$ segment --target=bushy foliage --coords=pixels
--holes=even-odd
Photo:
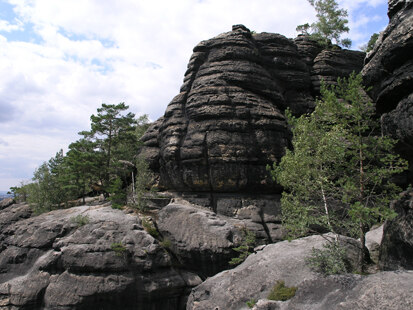
[[[154,224],[151,220],[144,218],[142,220],[142,225],[146,232],[147,232],[153,237],[156,239],[159,238],[159,233]]]
[[[71,222],[76,224],[79,227],[83,226],[89,223],[90,220],[88,216],[86,215],[82,215],[80,214],[76,216],[71,218]]]
[[[374,47],[379,36],[379,34],[378,33],[374,33],[370,38],[367,44],[361,48],[361,49],[367,53],[371,51]]]
[[[285,286],[285,281],[281,280],[277,281],[273,288],[271,290],[267,298],[267,299],[271,300],[280,301],[285,301],[290,299],[295,296],[296,290],[297,292],[297,287],[289,287]]]
[[[111,246],[112,251],[114,251],[116,255],[117,256],[121,257],[125,255],[126,251],[126,247],[120,242],[115,242],[117,243],[112,243]]]
[[[251,309],[254,307],[257,301],[254,299],[250,299],[250,300],[246,302],[247,307]]]
[[[125,190],[123,186],[122,180],[118,177],[114,179],[108,189],[109,195],[109,199],[112,203],[112,207],[116,209],[120,208],[126,204],[126,195],[127,197]]]
[[[307,263],[310,268],[325,275],[340,274],[346,273],[351,271],[347,262],[346,253],[345,248],[341,247],[339,243],[335,241],[331,241],[324,244],[322,249],[313,248],[311,254],[307,259]]]
[[[134,181],[135,157],[143,143],[139,140],[149,126],[147,115],[142,116],[136,119],[133,113],[124,113],[129,107],[123,103],[116,105],[103,104],[97,110],[97,114],[91,116],[91,130],[79,132],[82,138],[70,144],[68,151],[65,155],[61,149],[56,155],[35,170],[31,183],[25,184],[11,188],[12,193],[21,201],[28,201],[36,213],[41,213],[68,206],[68,202],[82,197],[85,204],[85,196],[92,192],[103,193],[111,198],[114,207],[123,206],[126,202],[126,192],[127,185]]]
[[[140,210],[144,212],[147,208],[147,199],[146,195],[150,192],[151,186],[153,179],[153,174],[149,168],[147,161],[143,157],[139,156],[136,160],[136,168],[137,172],[135,180],[134,194],[133,196],[134,202],[134,206]]]
[[[254,233],[246,228],[242,229],[243,238],[240,246],[233,248],[233,250],[239,253],[239,256],[237,257],[232,258],[229,263],[231,265],[237,265],[241,263],[251,254],[253,249],[255,245],[256,238]]]
[[[351,47],[351,40],[347,38],[345,39],[340,39],[342,33],[349,31],[347,18],[348,14],[346,10],[342,9],[339,9],[337,2],[334,0],[308,0],[315,9],[316,11],[317,21],[309,25],[308,23],[297,26],[296,30],[304,34],[309,34],[323,46],[327,48],[332,40],[336,44],[346,47]],[[308,32],[311,28],[311,33]]]
[[[361,75],[352,74],[348,79],[339,79],[337,86],[330,88],[323,85],[321,90],[322,98],[318,100],[314,113],[296,118],[287,113],[293,136],[293,150],[287,150],[280,163],[275,163],[271,172],[275,180],[285,188],[281,201],[284,225],[289,231],[291,237],[298,237],[304,235],[314,226],[320,226],[329,231],[343,233],[360,238],[361,269],[365,260],[365,232],[373,224],[395,215],[389,207],[390,200],[395,199],[400,190],[392,181],[391,176],[407,169],[407,163],[394,153],[393,147],[397,141],[381,134],[374,107],[372,103],[363,91]]]

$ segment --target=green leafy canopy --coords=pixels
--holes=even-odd
[[[278,164],[274,163],[271,172],[274,179],[285,188],[281,201],[284,225],[289,231],[291,237],[303,236],[314,228],[359,237],[361,241],[360,249],[364,249],[365,245],[364,235],[367,228],[373,224],[393,216],[393,212],[389,208],[390,201],[396,197],[400,190],[392,181],[392,175],[402,172],[407,166],[406,162],[392,152],[396,141],[381,134],[379,123],[375,115],[374,106],[362,88],[362,76],[353,74],[347,79],[339,79],[337,86],[330,88],[323,85],[321,91],[322,97],[317,103],[314,113],[296,118],[287,112],[288,119],[293,135],[293,150],[287,150],[285,155]]]

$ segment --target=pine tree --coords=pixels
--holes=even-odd
[[[119,160],[130,159],[137,151],[137,139],[135,133],[136,125],[135,114],[129,112],[125,115],[120,114],[129,108],[126,104],[121,103],[117,105],[102,104],[102,107],[97,109],[97,115],[91,115],[91,130],[78,133],[83,135],[85,139],[93,142],[101,155],[104,159],[104,163],[100,168],[103,175],[102,183],[105,188],[110,185],[112,175],[116,179],[116,174],[120,168]]]

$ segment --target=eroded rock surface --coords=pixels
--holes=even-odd
[[[390,19],[388,27],[380,34],[373,50],[367,55],[362,72],[365,84],[372,88],[370,95],[377,104],[377,110],[382,116],[382,123],[384,131],[399,140],[398,149],[401,154],[410,161],[410,174],[408,182],[412,183],[413,179],[413,94],[413,33],[411,30],[413,27],[413,2],[402,0],[389,0],[389,6],[388,15]]]
[[[320,248],[326,241],[320,236],[311,236],[290,242],[286,241],[275,244],[267,245],[263,250],[249,256],[245,262],[231,270],[224,271],[207,280],[192,290],[187,306],[187,310],[234,309],[247,309],[246,302],[252,299],[261,300],[254,309],[317,310],[344,309],[348,310],[359,309],[409,309],[413,304],[413,272],[383,272],[368,276],[361,276],[352,274],[339,276],[324,276],[310,270],[305,262],[313,247]],[[284,302],[269,302],[265,300],[270,290],[278,280],[284,280],[286,285],[298,287],[296,294],[292,299]],[[357,247],[355,240],[347,239],[344,243],[347,247],[352,263],[357,261]]]
[[[102,206],[85,206],[56,211],[25,219],[24,205],[12,205],[1,211],[0,218],[3,222],[6,214],[10,224],[1,226],[0,253],[0,305],[5,309],[157,309],[184,309],[188,289],[200,283],[199,277],[191,273],[173,268],[173,261],[167,251],[151,236],[142,228],[140,220],[134,215]],[[17,221],[10,214],[23,213]]]
[[[271,178],[265,166],[281,158],[286,147],[290,145],[290,137],[283,111],[288,107],[296,116],[312,111],[321,78],[332,84],[337,77],[347,75],[354,70],[360,72],[364,53],[344,50],[322,52],[318,44],[307,37],[299,37],[295,41],[278,34],[268,33],[253,34],[245,26],[235,25],[231,31],[200,43],[194,48],[180,92],[169,104],[163,117],[151,126],[143,138],[145,146],[142,152],[150,162],[152,168],[160,171],[160,185],[168,189],[183,192],[248,192],[252,193],[279,192],[280,188]]]
[[[309,269],[305,262],[313,247],[316,248],[321,248],[326,241],[322,236],[313,236],[295,240],[290,242],[286,241],[268,245],[261,251],[250,255],[245,262],[233,269],[221,272],[213,277],[209,278],[193,290],[188,300],[187,310],[226,309],[228,310],[245,308],[245,303],[249,300],[253,299],[257,300],[267,297],[270,290],[278,280],[284,280],[286,286],[297,286],[307,281],[320,278],[320,276]],[[357,248],[349,243],[345,243],[349,248],[349,256],[353,262],[357,261]]]
[[[398,215],[395,219],[387,221],[384,226],[383,231],[383,237],[380,249],[379,263],[381,268],[385,270],[389,270],[408,269],[413,270],[413,189],[402,193],[397,201],[394,201],[391,206]]]
[[[216,215],[215,213],[205,208],[197,207],[182,202],[169,204],[158,213],[157,226],[161,234],[167,239],[171,241],[171,249],[176,255],[181,264],[186,268],[206,277],[214,275],[219,272],[230,267],[229,261],[240,254],[232,250],[241,244],[243,236],[242,230],[246,228],[246,224],[241,221]]]

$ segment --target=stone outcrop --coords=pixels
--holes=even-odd
[[[243,230],[247,226],[241,221],[216,215],[215,213],[207,209],[186,204],[181,202],[169,204],[159,212],[157,219],[157,228],[164,238],[171,241],[171,245],[170,250],[175,254],[181,265],[188,269],[201,275],[205,278],[214,275],[222,270],[230,268],[229,261],[240,254],[232,250],[241,244],[243,236]]]
[[[141,222],[137,216],[102,206],[85,206],[56,211],[24,219],[27,215],[27,205],[12,205],[1,210],[0,267],[0,305],[2,309],[146,309],[185,309],[186,297],[190,288],[200,283],[200,278],[194,274],[174,268],[175,261],[158,242],[142,228]]]
[[[245,26],[235,25],[233,30],[198,44],[190,60],[180,92],[168,106],[163,117],[152,125],[142,139],[145,145],[141,153],[149,160],[152,168],[160,173],[160,186],[172,190],[183,192],[246,192],[255,193],[276,192],[280,190],[268,173],[266,166],[281,158],[286,147],[290,146],[290,135],[283,112],[287,107],[296,115],[311,112],[314,107],[314,97],[318,91],[320,80],[324,79],[331,84],[336,77],[347,75],[353,70],[361,71],[363,53],[344,50],[327,51],[322,52],[318,44],[307,37],[299,37],[295,41],[278,34],[264,33],[251,33]]]
[[[281,227],[280,206],[273,201],[268,200],[266,205],[264,198],[258,201],[244,198],[216,196],[218,209],[216,213],[205,206],[210,206],[210,200],[197,197],[193,199],[192,204],[187,201],[191,198],[177,199],[172,203],[160,210],[157,216],[157,227],[162,236],[172,242],[170,249],[185,268],[204,277],[213,275],[225,269],[231,268],[229,261],[240,254],[232,249],[241,245],[247,232],[253,233],[256,241],[255,245],[265,244],[283,240],[284,232]]]
[[[0,210],[5,208],[11,205],[15,202],[13,198],[6,198],[0,201]]]
[[[373,50],[367,55],[362,72],[365,84],[372,88],[370,94],[376,104],[377,110],[382,116],[382,123],[384,131],[400,141],[397,146],[398,150],[410,163],[410,174],[408,182],[413,183],[413,90],[413,39],[413,34],[411,30],[413,27],[413,2],[402,0],[390,0],[388,14],[390,21],[388,26],[380,35]]]
[[[322,50],[313,61],[313,65],[311,71],[311,78],[314,91],[318,95],[322,81],[324,81],[327,86],[337,85],[337,79],[340,78],[347,77],[353,72],[359,73],[362,67],[365,55],[364,52],[348,50],[343,50],[339,49],[335,50]]]
[[[302,310],[343,309],[407,309],[413,304],[413,272],[385,272],[367,276],[352,275],[334,276],[324,276],[310,270],[305,262],[313,247],[320,248],[326,241],[320,236],[311,236],[290,242],[286,241],[266,246],[263,250],[249,256],[245,262],[231,270],[224,271],[207,280],[192,290],[187,306],[187,310],[232,309],[247,309],[246,302],[252,299],[257,300],[266,299],[270,290],[278,280],[284,280],[286,285],[298,287],[295,297],[286,302],[272,302],[260,301],[255,309],[298,309]],[[349,257],[353,262],[357,260],[355,241],[347,238],[345,242],[349,252]]]
[[[413,189],[402,193],[397,201],[392,202],[391,208],[398,214],[396,218],[385,223],[383,230],[383,237],[380,249],[379,260],[379,264],[382,269],[387,270],[409,269],[413,271]]]

